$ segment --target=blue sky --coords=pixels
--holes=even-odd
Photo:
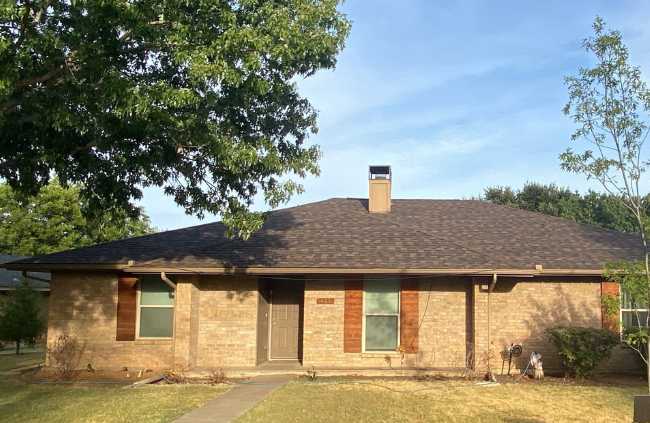
[[[300,90],[319,111],[319,133],[309,140],[322,148],[321,176],[304,179],[305,193],[294,198],[288,206],[335,197],[367,197],[367,165],[372,164],[390,164],[394,170],[393,197],[398,198],[467,198],[481,194],[485,187],[496,185],[522,186],[526,181],[551,182],[583,191],[590,187],[582,177],[564,173],[559,167],[558,155],[568,146],[573,123],[560,112],[567,99],[563,76],[575,73],[579,66],[589,64],[589,58],[581,47],[581,40],[591,34],[591,25],[596,14],[602,16],[612,28],[620,30],[631,52],[631,61],[640,67],[648,80],[650,74],[650,2],[638,1],[498,1],[347,1],[342,8],[353,22],[352,31],[335,71],[323,71],[299,83]],[[197,218],[187,215],[159,190],[148,189],[142,203],[157,229],[170,229],[201,223]],[[267,209],[263,202],[256,202],[255,209]]]

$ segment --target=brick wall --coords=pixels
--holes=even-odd
[[[116,341],[117,275],[113,273],[88,272],[84,273],[67,273],[55,272],[51,275],[47,341],[50,346],[62,333],[75,337],[83,348],[83,354],[78,366],[84,368],[90,363],[96,368],[113,369],[146,367],[153,369],[169,367],[172,363],[173,351],[173,340]]]
[[[174,336],[174,367],[178,369],[188,369],[196,366],[198,350],[199,304],[200,293],[199,286],[199,278],[194,276],[184,276],[176,279],[175,309],[174,313],[175,317]]]
[[[525,367],[531,352],[536,351],[542,353],[545,369],[553,371],[560,368],[560,363],[556,352],[545,335],[545,330],[553,326],[568,325],[600,328],[602,324],[600,294],[600,279],[572,277],[558,278],[548,277],[526,278],[499,278],[489,299],[491,313],[489,317],[491,330],[488,344],[488,293],[486,289],[492,278],[474,278],[474,302],[476,363],[479,368],[484,368],[487,363],[488,346],[491,345],[491,362],[493,370],[500,371],[502,360],[500,354],[506,345],[513,343],[523,344],[523,355],[514,361],[515,367]]]
[[[424,367],[447,368],[461,368],[465,367],[468,337],[468,331],[466,315],[469,283],[467,279],[458,277],[436,277],[420,281],[420,313],[421,325],[419,333],[419,348],[417,365]]]
[[[197,367],[251,367],[256,365],[256,326],[258,297],[257,284],[257,278],[248,276],[216,276],[212,277],[201,277],[200,285],[198,337]]]

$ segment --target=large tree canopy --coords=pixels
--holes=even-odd
[[[80,196],[80,187],[75,186],[65,189],[55,179],[35,196],[26,199],[19,196],[6,184],[0,184],[0,252],[5,254],[20,255],[34,255],[50,253],[154,232],[147,217],[142,211],[138,218],[129,216],[123,211],[102,212],[92,219],[83,214],[84,203]]]
[[[495,203],[570,219],[580,223],[585,223],[625,232],[638,232],[638,225],[634,216],[622,203],[620,198],[612,194],[606,194],[590,191],[584,194],[552,184],[526,183],[522,189],[514,189],[510,187],[490,187],[485,189],[482,199]],[[650,208],[650,202],[645,201],[646,207]]]
[[[240,0],[16,0],[0,7],[0,176],[21,193],[35,194],[55,173],[63,184],[84,183],[81,191],[91,212],[116,207],[136,211],[132,200],[142,197],[141,187],[159,186],[188,212],[202,217],[206,212],[222,214],[226,223],[244,237],[261,224],[261,216],[247,212],[254,196],[259,193],[272,208],[302,189],[295,178],[317,173],[318,147],[304,145],[308,135],[316,131],[316,113],[308,101],[299,95],[295,83],[298,78],[310,76],[319,69],[333,67],[349,30],[349,21],[337,10],[338,0],[290,0],[278,1]]]

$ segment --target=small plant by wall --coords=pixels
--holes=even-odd
[[[590,375],[601,362],[609,357],[613,348],[619,343],[618,337],[610,331],[605,329],[578,327],[555,327],[547,330],[547,334],[550,340],[556,347],[566,374],[572,376],[583,378]]]
[[[78,342],[76,338],[69,335],[60,335],[48,348],[48,355],[53,366],[60,378],[66,380],[70,379],[75,375],[75,371],[78,369],[80,360],[84,349],[82,345]]]

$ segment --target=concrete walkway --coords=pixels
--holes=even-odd
[[[293,378],[289,375],[267,375],[255,377],[246,382],[235,385],[231,390],[211,400],[202,407],[194,410],[176,420],[175,423],[225,423],[233,421],[266,397],[269,393],[285,384]]]

